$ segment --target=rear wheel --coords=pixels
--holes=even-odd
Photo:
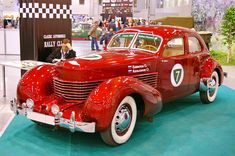
[[[108,129],[100,133],[102,138],[104,142],[110,145],[114,146],[125,143],[130,137],[131,136],[135,126],[136,122],[137,114],[137,110],[136,103],[133,97],[129,96],[126,96],[121,102],[116,110],[111,123]]]
[[[200,91],[200,98],[202,102],[203,103],[207,104],[212,103],[215,99],[216,98],[219,85],[219,77],[217,72],[215,71],[214,71],[211,76],[211,80],[208,85],[209,87],[210,88],[206,91]]]

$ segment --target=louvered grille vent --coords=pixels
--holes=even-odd
[[[146,74],[135,76],[133,77],[139,79],[141,81],[142,81],[147,84],[153,87],[154,88],[158,87],[157,86],[157,75],[158,77],[157,73],[154,73],[150,74]]]
[[[86,100],[91,91],[98,85],[103,81],[89,82],[85,82],[67,81],[61,80],[57,78],[54,78],[54,91],[57,96],[62,97],[66,100],[81,101],[82,101]]]

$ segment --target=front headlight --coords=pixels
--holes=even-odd
[[[58,105],[54,104],[53,104],[51,108],[51,112],[55,115],[58,114],[58,113],[60,110]]]
[[[29,108],[33,108],[34,104],[34,101],[32,99],[28,98],[26,101],[26,106]]]

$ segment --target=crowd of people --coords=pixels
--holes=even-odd
[[[139,25],[148,25],[149,23],[144,19],[131,19],[131,18],[124,21],[120,20],[122,19],[113,20],[115,19],[110,19],[102,21],[94,21],[92,25],[92,27],[88,34],[88,36],[91,40],[91,50],[101,51],[100,50],[98,40],[99,40],[101,45],[103,45],[103,49],[106,50],[107,45],[109,41],[116,32],[124,28],[126,28]]]
[[[140,25],[148,25],[149,23],[144,19],[137,19],[129,18],[131,19],[127,19],[123,21],[121,19],[113,20],[115,19],[108,20],[104,19],[106,20],[102,21],[101,22],[104,28],[108,28],[108,29],[112,28],[115,32],[123,28],[124,28]]]

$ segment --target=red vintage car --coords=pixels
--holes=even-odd
[[[110,41],[106,51],[59,62],[53,65],[41,65],[34,68],[27,72],[19,82],[17,89],[17,98],[11,102],[11,109],[17,114],[25,116],[29,119],[38,122],[46,124],[69,129],[71,132],[78,131],[90,133],[99,132],[104,142],[113,146],[125,143],[129,139],[133,132],[136,122],[137,115],[149,118],[160,112],[164,103],[192,94],[199,91],[202,103],[211,103],[215,100],[219,86],[222,84],[224,75],[223,71],[219,63],[212,59],[206,46],[203,40],[195,31],[179,27],[165,26],[138,26],[119,31]]]

